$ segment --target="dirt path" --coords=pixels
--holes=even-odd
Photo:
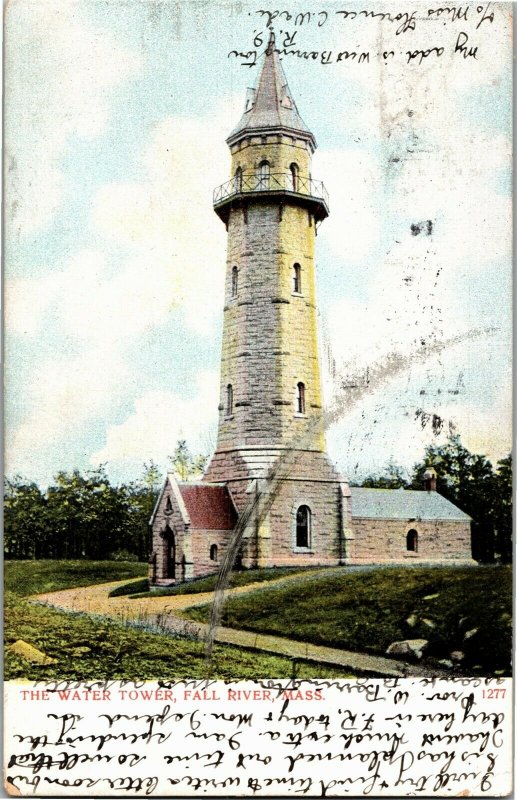
[[[189,635],[204,639],[208,631],[208,625],[189,620],[181,614],[185,609],[211,602],[213,592],[209,592],[193,595],[175,595],[130,599],[126,596],[109,598],[110,591],[117,586],[125,584],[128,580],[64,590],[32,596],[29,600],[64,610],[111,618],[128,625],[139,626],[182,635]],[[352,672],[386,677],[425,676],[431,674],[429,668],[382,657],[301,642],[282,637],[223,627],[218,627],[214,641],[267,652],[343,668]],[[254,591],[295,578],[294,574],[266,584],[258,583],[229,589],[227,594],[234,595]]]

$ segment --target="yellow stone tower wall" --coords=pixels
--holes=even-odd
[[[312,436],[307,436],[307,424],[314,425],[314,417],[321,414],[322,403],[318,353],[314,251],[315,247],[315,222],[313,214],[305,208],[291,202],[280,203],[273,196],[270,202],[254,202],[232,209],[229,216],[220,402],[218,447],[253,445],[292,446],[298,438],[302,441],[304,449],[324,449],[324,438],[321,430]],[[231,175],[240,167],[244,177],[258,174],[259,165],[264,159],[270,162],[272,188],[275,174],[287,175],[293,162],[298,164],[301,178],[310,174],[310,153],[306,142],[285,144],[286,137],[272,136],[265,142],[253,143],[233,149]],[[298,415],[295,409],[297,385],[300,381],[305,385],[305,415]],[[294,264],[300,264],[300,292],[294,292]],[[227,408],[227,388],[230,383],[233,390],[233,409],[230,415]],[[233,284],[236,267],[238,287],[235,293]]]

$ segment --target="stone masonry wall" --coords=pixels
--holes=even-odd
[[[191,533],[192,545],[192,550],[194,562],[193,577],[199,577],[217,572],[220,568],[225,553],[231,537],[232,532],[227,530],[222,531],[208,530],[192,529]],[[217,560],[215,561],[210,559],[210,549],[212,545],[217,545]]]
[[[352,525],[354,536],[347,558],[347,563],[381,563],[388,562],[411,563],[422,561],[472,561],[470,522],[438,520],[434,521],[392,520],[369,519],[352,517]],[[407,551],[406,542],[407,532],[412,529],[416,530],[418,535],[418,549],[416,553]]]

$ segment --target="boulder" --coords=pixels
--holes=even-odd
[[[41,665],[47,665],[57,663],[56,659],[52,658],[32,645],[22,640],[18,640],[8,647],[10,651],[30,662]]]
[[[387,648],[386,653],[390,655],[407,656],[411,656],[420,659],[422,658],[424,652],[428,645],[428,640],[422,639],[415,639],[411,640],[405,640],[394,642]]]
[[[415,627],[416,626],[418,622],[418,618],[416,614],[416,613],[413,612],[406,620],[406,624],[411,627]]]
[[[436,623],[433,621],[427,618],[422,618],[422,623],[428,627],[432,629],[433,629],[436,627]]]
[[[466,641],[474,636],[478,633],[479,628],[473,628],[473,629],[466,631],[465,635],[464,636],[464,641]]]
[[[436,594],[432,594],[424,596],[422,600],[427,601],[435,599],[439,597],[439,593],[434,593]]]
[[[461,651],[457,651],[457,650],[450,653],[450,658],[454,661],[458,662],[462,661],[465,657],[464,653]]]

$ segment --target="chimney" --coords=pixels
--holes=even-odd
[[[427,467],[423,477],[424,479],[424,489],[429,492],[436,491],[436,482],[437,474],[435,470],[431,467]]]

